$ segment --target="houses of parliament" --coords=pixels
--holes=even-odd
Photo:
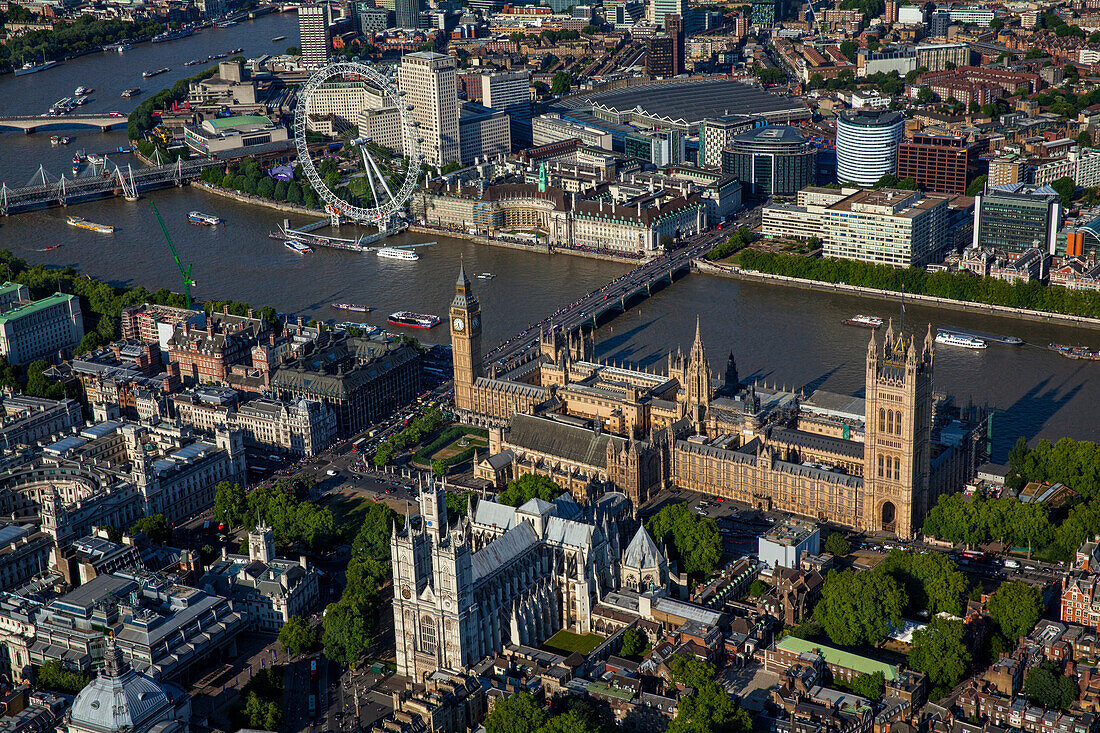
[[[583,505],[610,491],[624,492],[638,508],[663,488],[672,486],[866,531],[885,532],[907,539],[920,529],[924,516],[941,492],[957,490],[974,475],[985,445],[983,413],[976,408],[955,406],[949,397],[933,394],[934,346],[930,329],[922,338],[895,331],[892,322],[879,340],[873,332],[867,345],[865,393],[861,398],[816,390],[810,394],[741,382],[732,351],[721,379],[711,373],[698,324],[690,351],[670,353],[662,371],[624,368],[595,360],[595,329],[586,327],[572,334],[556,327],[542,333],[537,357],[517,364],[485,364],[482,350],[480,305],[464,272],[460,271],[450,312],[456,414],[464,422],[489,427],[489,450],[476,461],[475,476],[498,485],[526,474],[547,475]]]

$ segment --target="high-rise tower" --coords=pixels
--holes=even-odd
[[[441,167],[460,158],[459,131],[459,114],[455,57],[428,51],[405,54],[398,68],[398,83],[405,103],[410,104],[412,120],[418,124],[415,133],[420,142],[405,140],[406,154],[418,146],[426,164]],[[410,127],[405,133],[410,136],[413,131]]]
[[[456,286],[456,293],[450,308],[450,326],[452,346],[455,393],[455,406],[460,410],[473,410],[473,386],[477,379],[483,375],[481,335],[481,319],[480,306],[472,291],[470,282],[461,264]]]
[[[863,524],[868,530],[893,532],[900,538],[910,538],[922,521],[930,500],[929,490],[931,435],[933,344],[930,328],[918,353],[915,338],[907,338],[901,333],[895,334],[891,321],[880,350],[873,333],[868,346],[866,372]]]
[[[317,4],[303,5],[298,8],[298,17],[302,63],[306,68],[315,69],[326,65],[331,55],[331,35],[330,27],[332,20],[331,6],[325,1]]]

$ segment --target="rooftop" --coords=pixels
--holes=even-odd
[[[59,293],[34,301],[21,304],[14,308],[0,315],[0,325],[9,322],[73,300],[77,296]]]
[[[898,668],[892,665],[828,646],[820,643],[802,639],[792,636],[788,636],[779,641],[775,645],[777,649],[783,649],[796,654],[811,653],[819,654],[827,663],[848,669],[852,669],[862,674],[872,674],[876,672],[882,672],[886,681],[894,680],[898,675]]]

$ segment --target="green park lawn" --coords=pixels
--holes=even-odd
[[[562,629],[543,644],[543,648],[549,651],[567,656],[575,651],[586,656],[604,641],[605,637],[593,633],[585,634],[579,634]]]

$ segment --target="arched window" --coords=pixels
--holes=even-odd
[[[894,433],[894,412],[891,410],[887,410],[887,426],[886,431],[889,435]]]
[[[421,618],[420,625],[420,651],[427,653],[435,653],[436,649],[436,628],[434,620],[429,615],[425,615]]]
[[[902,435],[902,418],[900,410],[895,413],[895,430],[897,435]]]
[[[900,479],[900,458],[896,457],[893,459],[894,465],[894,479],[896,480]]]
[[[880,407],[879,414],[879,431],[884,433],[885,429],[885,409]]]
[[[884,456],[880,454],[878,457],[878,477],[884,477]]]

